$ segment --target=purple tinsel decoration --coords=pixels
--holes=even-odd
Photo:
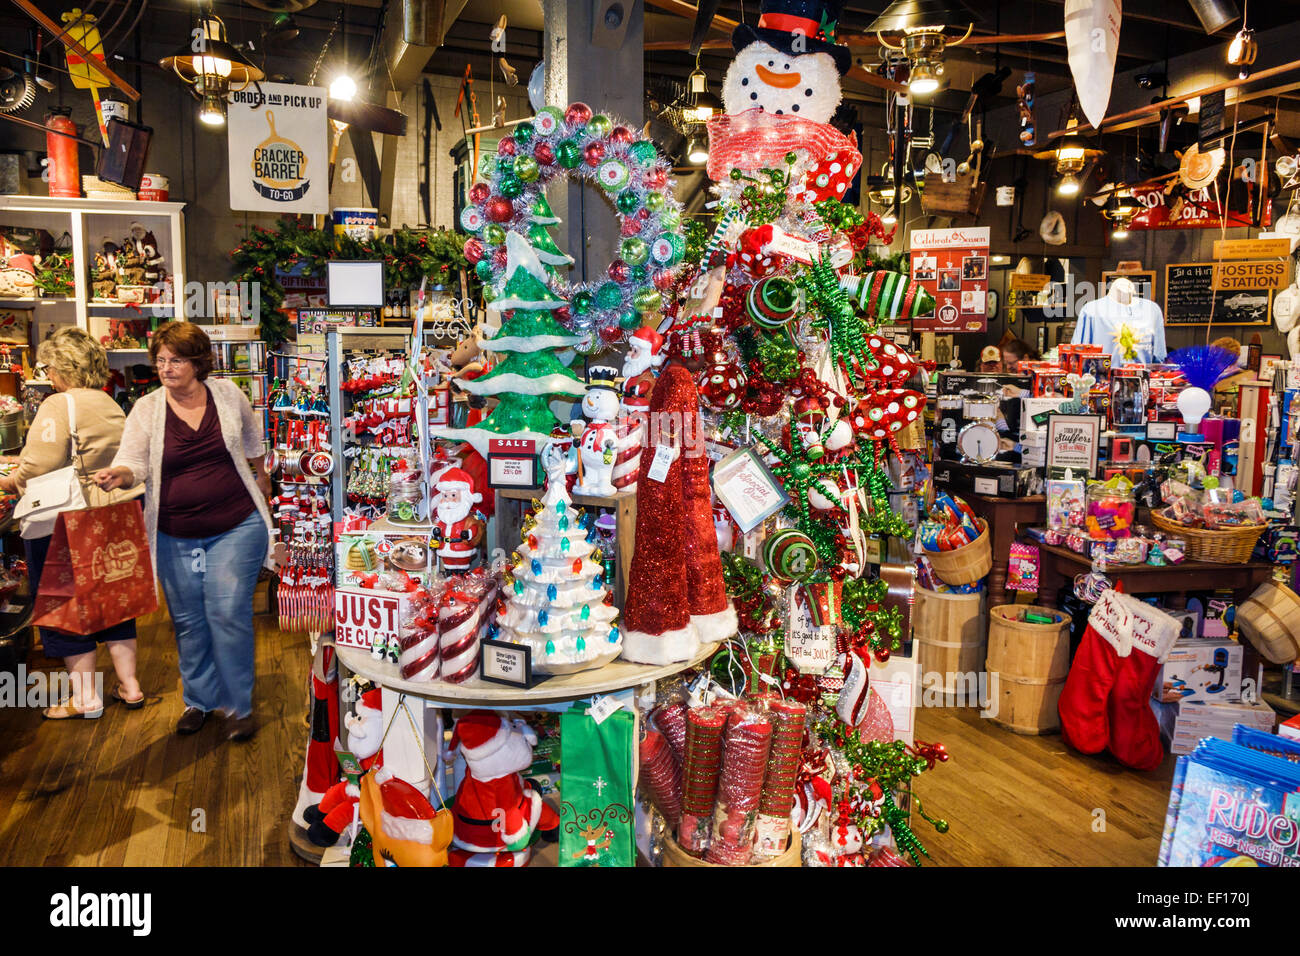
[[[1211,393],[1223,373],[1236,364],[1237,358],[1229,351],[1218,346],[1206,345],[1198,345],[1181,348],[1169,354],[1165,363],[1177,366],[1191,386],[1200,388]]]

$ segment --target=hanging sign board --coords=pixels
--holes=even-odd
[[[1223,206],[1216,201],[1212,186],[1186,191],[1181,207],[1175,213],[1161,183],[1132,187],[1133,198],[1142,209],[1130,221],[1129,230],[1152,230],[1237,227],[1254,226],[1250,208],[1233,206],[1225,217]],[[1270,228],[1272,224],[1271,203],[1264,202],[1261,228]],[[1253,183],[1248,194],[1252,208],[1256,197]]]
[[[1218,262],[1214,263],[1211,287],[1214,291],[1225,290],[1237,291],[1248,290],[1265,290],[1280,291],[1289,284],[1289,266],[1282,260],[1265,260],[1264,261]]]
[[[1214,260],[1231,259],[1250,259],[1289,256],[1291,249],[1291,241],[1285,238],[1276,239],[1243,239],[1215,240],[1213,244],[1213,256]]]
[[[375,644],[386,645],[399,640],[401,623],[408,610],[410,596],[403,592],[392,592],[366,589],[338,588],[335,592],[335,641],[337,645],[368,650]]]
[[[1200,96],[1200,105],[1198,117],[1198,148],[1207,149],[1223,134],[1226,91],[1221,91]]]
[[[328,181],[329,175],[327,92],[324,88],[274,83],[263,83],[231,94],[228,115],[228,141],[230,208],[234,210],[267,211],[278,213],[329,213]]]
[[[911,278],[934,296],[936,307],[932,314],[919,316],[913,320],[913,330],[918,331],[959,332],[985,332],[987,327],[987,297],[989,285],[989,257],[990,228],[984,227],[914,230],[910,234]]]
[[[1166,325],[1202,325],[1210,322],[1212,313],[1214,325],[1260,325],[1270,323],[1272,293],[1268,286],[1216,290],[1212,288],[1216,267],[1222,263],[1167,263],[1164,287],[1164,317]]]

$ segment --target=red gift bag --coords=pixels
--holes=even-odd
[[[88,635],[157,609],[157,597],[140,500],[128,500],[100,507],[62,512],[57,519],[35,602],[33,624],[74,634]]]

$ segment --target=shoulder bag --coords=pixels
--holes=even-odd
[[[85,509],[87,505],[77,467],[70,465],[30,479],[26,484],[26,491],[13,510],[14,518],[20,522],[20,531],[22,539],[32,539],[50,536],[53,532],[58,515],[65,511]],[[68,421],[71,446],[70,461],[78,457],[75,402],[70,394],[65,393],[68,405]]]

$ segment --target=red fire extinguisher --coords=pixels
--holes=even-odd
[[[52,131],[47,133],[47,145],[49,180],[49,195],[53,197],[77,198],[81,196],[78,152],[79,142],[76,138],[77,129],[71,118],[71,108],[53,107],[46,116],[46,125]]]

